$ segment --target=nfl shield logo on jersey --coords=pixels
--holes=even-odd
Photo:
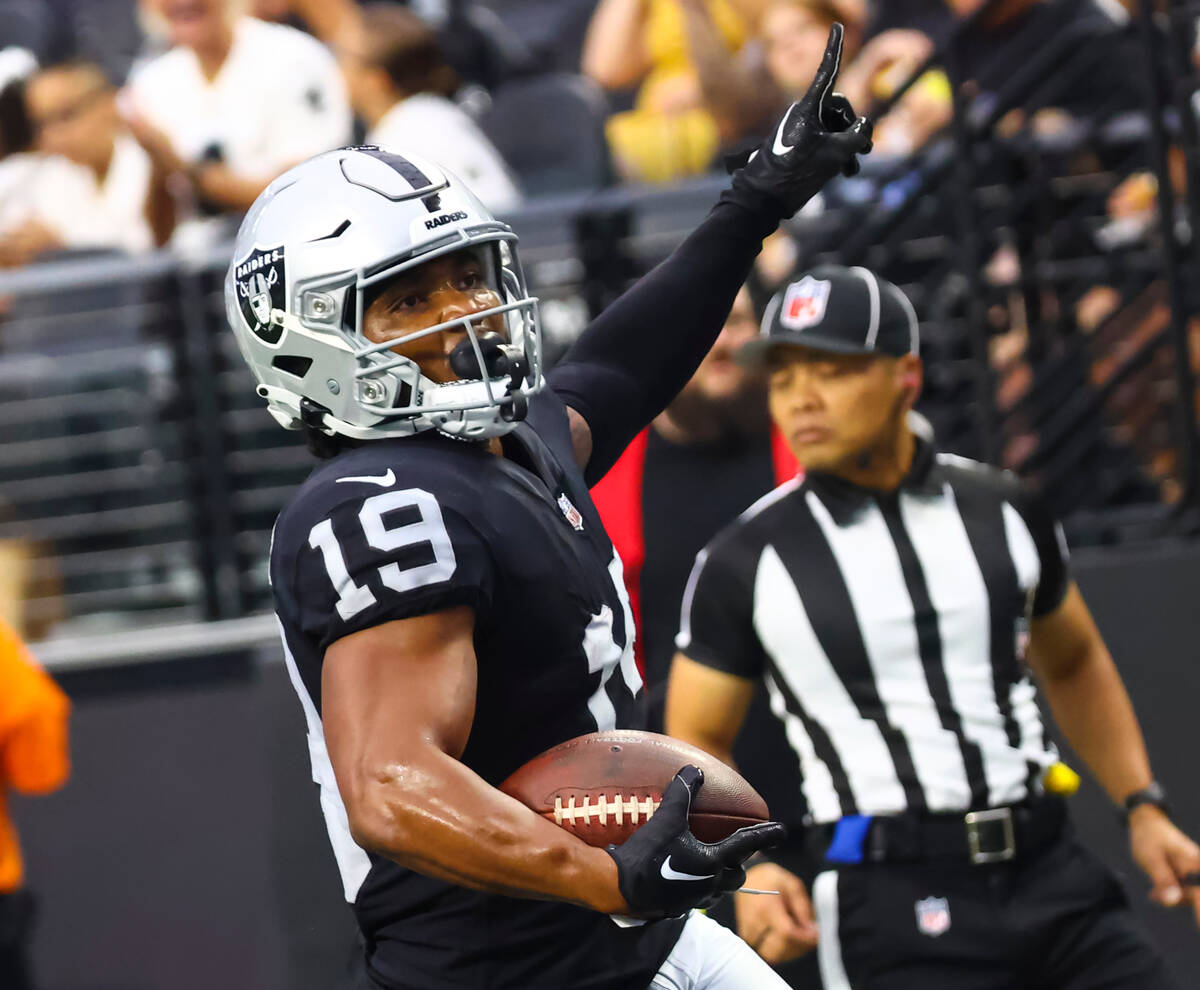
[[[253,332],[267,344],[278,344],[283,331],[282,325],[272,321],[272,311],[284,309],[286,288],[285,281],[284,250],[282,246],[272,248],[256,248],[246,257],[238,261],[234,273],[242,315]]]
[[[573,504],[565,493],[561,493],[557,499],[557,503],[567,521],[578,531],[582,531],[584,527],[583,518],[581,514]]]
[[[819,324],[824,317],[831,289],[831,281],[814,279],[811,275],[787,286],[779,320],[783,327],[792,330],[800,330]]]
[[[951,922],[948,900],[943,897],[929,897],[916,901],[915,906],[918,930],[923,934],[932,937],[937,937],[944,933],[950,928]]]

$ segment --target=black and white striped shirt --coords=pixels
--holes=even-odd
[[[920,439],[913,468],[897,492],[875,493],[823,474],[791,481],[758,501],[698,555],[685,595],[678,649],[695,662],[748,678],[765,677],[774,714],[784,722],[812,819],[825,823],[850,814],[895,814],[906,810],[948,812],[1011,804],[1032,793],[1057,754],[1045,737],[1030,673],[1024,661],[1030,620],[1058,607],[1068,587],[1066,549],[1057,525],[1011,474],[942,453]]]

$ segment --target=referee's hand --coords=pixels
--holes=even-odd
[[[819,940],[811,902],[802,880],[776,863],[762,863],[747,870],[746,885],[758,889],[779,891],[779,896],[762,896],[750,894],[735,894],[736,923],[739,935],[769,964],[778,965],[797,959],[813,949]]]
[[[1164,812],[1152,805],[1143,805],[1131,812],[1129,818],[1131,852],[1134,859],[1147,875],[1153,886],[1150,898],[1168,908],[1190,903],[1200,927],[1200,847],[1173,824]]]

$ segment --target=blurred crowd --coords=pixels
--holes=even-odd
[[[355,141],[401,146],[437,160],[468,181],[490,207],[503,214],[531,197],[619,181],[668,182],[720,168],[725,155],[751,145],[808,84],[835,19],[846,24],[846,54],[839,87],[861,111],[879,112],[875,157],[910,154],[947,126],[953,106],[952,85],[932,56],[955,30],[964,66],[987,66],[977,96],[1007,78],[1017,66],[989,58],[993,51],[1027,51],[1012,39],[1066,31],[1083,38],[1116,29],[1122,13],[1115,0],[1007,0],[965,34],[960,28],[983,0],[414,0],[408,4],[308,0],[10,0],[0,14],[0,265],[18,266],[63,249],[141,251],[168,245],[184,249],[228,237],[231,225],[275,175],[312,154]],[[1099,71],[1054,98],[1038,125],[1050,130],[1102,103],[1121,74]],[[787,249],[765,265],[790,267]]]

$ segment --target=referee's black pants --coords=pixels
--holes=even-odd
[[[0,987],[4,990],[32,990],[33,984],[29,966],[29,946],[34,917],[34,899],[27,889],[8,893],[0,893]]]
[[[821,937],[818,957],[826,990],[1179,990],[1132,914],[1124,891],[1109,870],[1078,841],[1069,827],[1038,851],[1009,862],[978,865],[951,859],[842,865],[826,864],[810,883]]]

